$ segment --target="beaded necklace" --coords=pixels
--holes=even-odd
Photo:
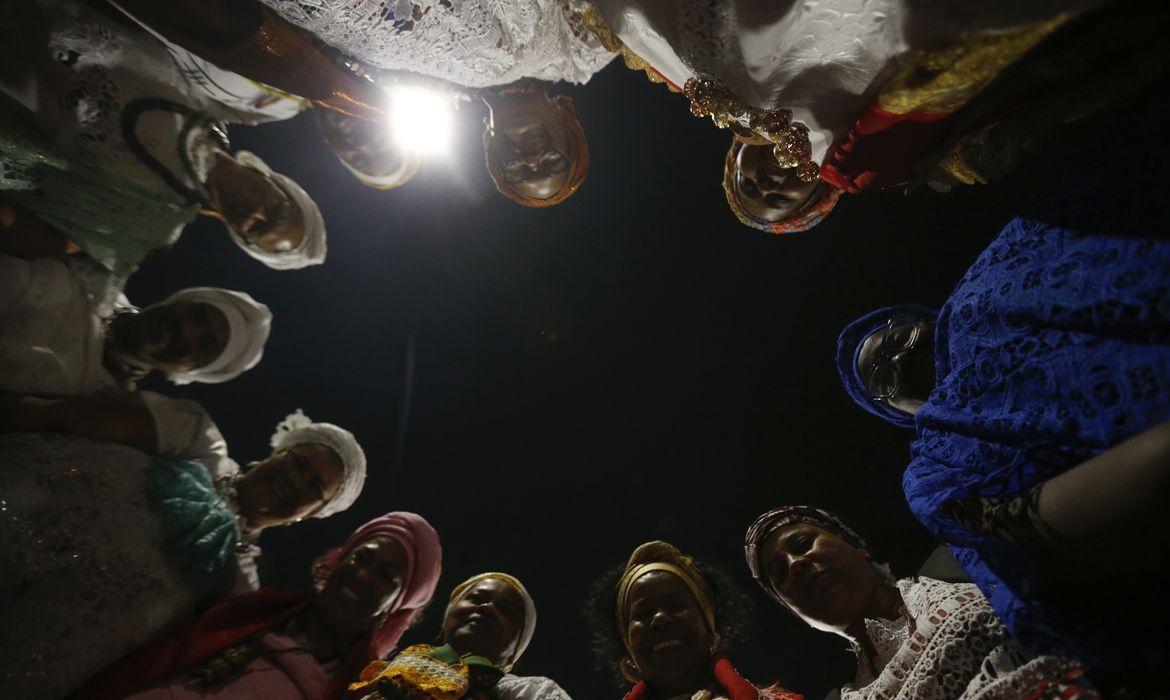
[[[197,111],[190,107],[164,98],[140,98],[130,102],[123,111],[121,117],[122,136],[129,150],[175,192],[192,204],[207,206],[209,202],[209,194],[202,176],[198,173],[192,153],[195,137],[200,134],[208,136],[219,150],[229,151],[230,144],[224,127],[211,115]],[[137,124],[143,114],[152,111],[166,111],[180,114],[185,118],[177,141],[180,160],[186,175],[197,184],[195,188],[189,187],[146,148],[137,135]]]

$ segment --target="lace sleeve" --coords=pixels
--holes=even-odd
[[[490,2],[486,0],[262,0],[279,15],[342,52],[380,69],[414,72],[474,89],[511,83],[524,78],[584,83],[614,57],[580,22],[580,13],[566,0],[517,0],[513,2]]]

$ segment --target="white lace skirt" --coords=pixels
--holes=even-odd
[[[66,435],[14,435],[0,435],[0,654],[0,696],[6,700],[63,698],[88,679],[170,626],[191,617],[192,598],[188,588],[168,566],[161,548],[161,532],[146,496],[146,477],[153,458],[137,450]]]

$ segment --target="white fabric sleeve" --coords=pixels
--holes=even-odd
[[[257,563],[256,565],[255,557],[249,554],[238,555],[236,560],[238,568],[237,577],[229,594],[230,597],[257,590],[260,586]]]
[[[571,700],[570,695],[554,681],[546,677],[533,676],[525,677],[508,674],[501,678],[495,687],[500,700]]]
[[[229,458],[225,441],[217,427],[200,404],[190,400],[174,399],[154,392],[144,391],[139,393],[144,404],[150,412],[155,423],[157,439],[157,453],[198,462],[205,465],[214,480],[239,472],[238,465]]]

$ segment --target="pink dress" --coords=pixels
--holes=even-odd
[[[247,665],[243,671],[220,684],[207,686],[191,673],[184,673],[163,684],[130,696],[130,700],[189,700],[213,698],[246,698],[258,700],[317,700],[324,697],[329,677],[318,661],[295,638],[265,632],[259,639],[263,653]]]

